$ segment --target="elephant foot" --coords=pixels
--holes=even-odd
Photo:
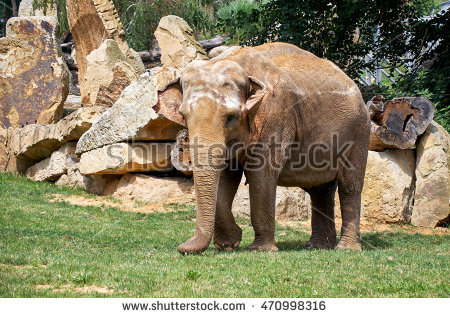
[[[194,236],[194,237],[183,243],[179,245],[177,249],[182,255],[191,254],[199,254],[201,253],[208,248],[210,241],[211,240],[207,240]]]
[[[306,248],[309,249],[331,249],[335,248],[336,244],[336,242],[335,240],[333,241],[326,238],[325,239],[321,238],[310,238],[310,239],[306,244]]]
[[[215,229],[213,242],[214,242],[216,249],[230,251],[238,247],[241,241],[242,237],[242,231],[240,227],[236,225],[235,226],[231,231],[228,231],[216,229]]]
[[[359,242],[351,242],[340,240],[339,244],[335,247],[336,250],[355,251],[360,251],[362,250],[361,245]]]
[[[255,242],[248,246],[247,249],[249,251],[263,251],[278,252],[278,248],[276,246],[273,242],[267,243],[259,243]]]

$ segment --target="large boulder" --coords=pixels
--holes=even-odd
[[[92,51],[87,57],[87,70],[85,76],[85,91],[89,98],[90,104],[94,105],[111,107],[119,97],[124,88],[137,79],[137,75],[134,69],[129,63],[127,58],[120,49],[116,41],[109,39],[104,41],[98,49]]]
[[[77,145],[77,153],[80,154],[94,149],[128,140],[175,140],[177,132],[183,128],[183,119],[177,110],[178,104],[170,102],[182,98],[180,91],[176,89],[159,92],[166,88],[169,83],[175,80],[180,76],[178,71],[172,68],[158,67],[143,74],[134,82],[125,89],[115,104],[98,118],[94,125],[81,137]],[[169,94],[167,100],[171,100],[166,103],[162,95]]]
[[[121,22],[112,0],[66,0],[69,27],[75,43],[76,51],[76,59],[79,70],[79,80],[82,102],[87,105],[91,104],[85,80],[87,68],[87,56],[94,50],[98,49],[105,39],[112,39],[116,41],[118,46],[122,52],[127,58],[128,62],[133,68],[136,74],[141,74],[146,71],[143,64],[138,54],[128,46],[125,37],[125,33]]]
[[[276,218],[279,220],[301,220],[308,219],[311,215],[311,204],[309,195],[301,189],[296,187],[285,187],[277,186],[276,203]],[[243,178],[235,196],[232,207],[232,211],[235,216],[243,217],[247,218],[250,217],[250,209],[249,186],[244,183],[245,178]]]
[[[413,150],[393,150],[382,152],[369,151],[367,164],[361,201],[361,219],[383,223],[407,223],[410,221],[412,206],[412,202],[414,195],[414,180],[415,156]],[[336,196],[337,217],[341,217],[338,194]]]
[[[92,150],[81,155],[80,168],[80,172],[85,175],[98,174],[125,174],[131,172],[164,171],[171,169],[170,153],[171,149],[171,144],[165,143],[117,143]]]
[[[208,59],[205,51],[202,46],[196,41],[192,30],[185,20],[177,16],[171,15],[162,18],[154,34],[162,51],[161,60],[164,66],[170,67],[174,67],[181,70],[192,61],[200,59],[203,60]]]
[[[91,107],[87,108],[81,108],[64,118],[56,124],[41,125],[35,124],[26,126],[22,128],[17,128],[11,129],[9,137],[8,146],[12,156],[21,158],[25,157],[35,161],[39,161],[48,157],[55,151],[68,141],[74,141],[79,139],[91,126],[94,121],[106,108],[101,107]]]
[[[450,211],[449,207],[450,193],[450,137],[447,131],[441,126],[433,121],[428,127],[417,145],[417,153],[416,184],[415,201],[411,221],[412,225],[429,227],[433,228],[448,219]]]
[[[195,196],[194,187],[192,179],[180,178],[157,177],[148,175],[134,174],[126,174],[117,182],[112,183],[105,188],[104,195],[111,195],[120,199],[132,199],[146,203],[167,204],[195,204]]]
[[[0,91],[0,127],[19,126],[36,123],[40,124],[55,123],[63,116],[63,104],[69,92],[69,72],[63,59],[58,36],[58,25],[56,19],[51,17],[26,17],[22,18],[11,18],[7,23],[6,38],[0,38],[0,76],[1,80]]]
[[[34,181],[54,181],[64,174],[68,171],[69,167],[76,163],[77,161],[75,154],[76,143],[67,143],[59,149],[57,151],[53,152],[51,156],[41,161],[27,169],[26,174],[27,178]]]
[[[33,1],[35,0],[22,0],[20,3],[18,11],[18,16],[20,17],[37,16],[51,16],[56,18],[57,17],[57,13],[56,4],[53,2],[46,2],[49,4],[44,8],[39,8],[33,9]]]

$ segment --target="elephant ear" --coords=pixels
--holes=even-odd
[[[251,113],[255,113],[261,103],[262,100],[266,93],[267,89],[265,84],[255,77],[249,76],[250,86],[249,84],[248,98],[246,102],[246,108],[247,112]]]
[[[158,103],[154,107],[155,111],[159,114],[164,116],[170,120],[183,126],[187,126],[185,120],[179,111],[180,106],[183,101],[183,94],[181,85],[180,77],[170,82],[163,88],[158,91]]]

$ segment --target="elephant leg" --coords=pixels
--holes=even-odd
[[[339,243],[336,247],[336,249],[341,250],[361,250],[360,237],[360,220],[361,198],[361,191],[349,191],[346,189],[341,189],[341,184],[339,184],[339,190],[338,188],[339,195],[342,218],[341,236]]]
[[[275,211],[276,189],[277,186],[276,177],[269,172],[259,171],[252,171],[247,174],[249,185],[251,222],[255,232],[255,237],[254,242],[246,249],[253,251],[257,250],[262,251],[279,251],[275,244]]]
[[[217,199],[214,232],[214,237],[213,241],[216,248],[222,250],[231,250],[238,247],[241,241],[242,235],[242,230],[236,223],[231,210],[234,197],[236,193],[242,177],[243,171],[240,167],[238,171],[232,171],[228,169],[222,171],[220,178]]]
[[[307,190],[311,197],[312,207],[312,220],[311,218],[312,233],[310,238],[306,245],[307,248],[313,249],[317,248],[322,249],[333,249],[336,245],[336,232],[334,214],[334,199],[337,185],[337,181],[335,180],[327,184],[312,188]]]
[[[361,250],[360,235],[361,194],[363,189],[365,169],[367,160],[368,152],[363,150],[368,148],[367,147],[369,137],[367,133],[366,138],[358,140],[352,147],[352,151],[348,159],[352,166],[351,168],[343,168],[338,174],[338,189],[342,219],[341,236],[336,249],[341,250]]]
[[[347,171],[343,176],[339,177],[338,188],[342,218],[341,237],[336,249],[341,250],[361,250],[360,237],[360,221],[361,199],[361,195],[364,178],[364,170],[361,171],[355,170],[353,171]]]

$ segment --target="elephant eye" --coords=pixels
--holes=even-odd
[[[235,126],[238,122],[238,116],[237,116],[233,114],[232,115],[228,115],[226,119],[225,126],[227,128],[231,128]]]

